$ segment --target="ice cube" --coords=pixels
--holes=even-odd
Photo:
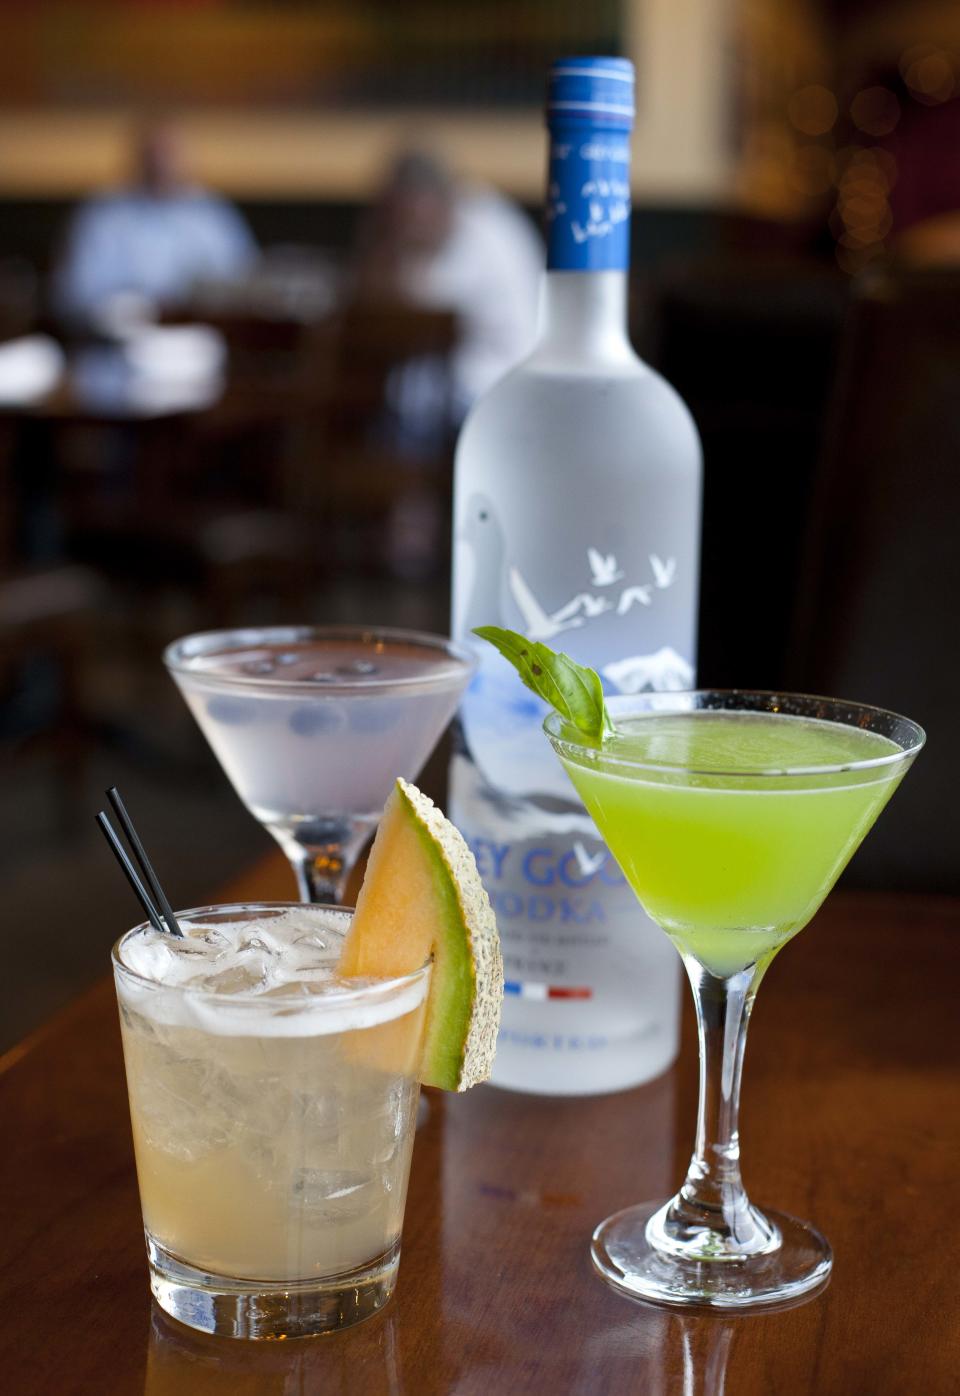
[[[310,954],[285,960],[282,969],[283,980],[292,984],[307,984],[310,992],[320,992],[327,986],[336,980],[336,973],[326,960],[319,960]]]
[[[369,660],[357,659],[350,663],[337,667],[337,673],[350,677],[357,675],[367,676],[379,673],[378,666]]]
[[[209,953],[209,958],[217,958],[231,948],[231,942],[228,937],[212,926],[205,929],[202,940]]]
[[[297,736],[311,737],[336,728],[340,725],[340,716],[337,710],[333,710],[321,705],[300,706],[293,710],[288,720],[289,727]]]
[[[177,1038],[167,1044],[163,1073],[152,1073],[142,1084],[140,1096],[140,1125],[154,1146],[186,1162],[194,1161],[210,1151],[225,1147],[235,1131],[239,1116],[221,1097],[219,1077],[208,1059],[178,1055]]]
[[[226,948],[230,943],[214,928],[200,923],[193,923],[181,920],[181,928],[184,933],[183,938],[171,941],[171,948],[177,953],[186,957],[196,955],[209,955],[207,935],[211,934],[218,937]]]
[[[249,927],[247,933],[236,942],[236,953],[244,953],[248,951],[254,951],[261,952],[273,958],[281,956],[284,952],[287,946],[286,938],[276,933],[271,927],[269,922],[261,922]]]
[[[313,991],[309,982],[305,982],[282,980],[284,981],[274,983],[268,988],[263,991],[260,997],[265,998],[277,997],[288,998],[304,998],[310,996]]]
[[[285,926],[286,934],[279,952],[278,974],[280,978],[292,980],[302,978],[305,974],[325,981],[333,978],[334,958],[326,941],[314,931],[299,932],[291,939],[292,926]]]
[[[202,981],[202,988],[211,993],[234,994],[248,993],[266,986],[268,982],[271,968],[271,958],[268,952],[251,950],[217,973],[205,976]]]
[[[185,936],[179,940],[175,939],[171,948],[174,955],[184,960],[188,960],[192,957],[207,957],[207,951],[201,939],[199,943]]]
[[[350,723],[352,729],[361,733],[372,734],[383,732],[394,726],[400,716],[399,706],[395,701],[391,702],[374,701],[367,699],[355,703],[351,708]]]
[[[136,973],[144,978],[160,982],[167,982],[174,977],[178,962],[167,937],[148,938],[145,934],[132,939],[124,949],[124,962]]]
[[[290,944],[296,946],[306,946],[319,951],[326,951],[328,948],[328,942],[316,930],[309,930],[294,936]]]
[[[254,701],[219,695],[207,700],[207,714],[213,720],[225,725],[246,725],[257,720],[257,705]]]
[[[380,1192],[376,1176],[367,1170],[304,1168],[294,1174],[292,1186],[293,1201],[296,1206],[320,1211],[332,1222],[354,1219],[368,1212],[378,1201]]]
[[[339,1127],[341,1100],[334,1088],[319,1090],[315,1088],[300,1092],[293,1098],[292,1107],[311,1149],[315,1149],[324,1143],[338,1143],[340,1131]]]
[[[275,665],[272,659],[263,658],[249,661],[241,666],[243,672],[253,675],[268,675],[275,672]]]

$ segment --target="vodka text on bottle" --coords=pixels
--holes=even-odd
[[[698,437],[688,411],[671,387],[636,356],[627,338],[626,317],[630,202],[629,135],[633,117],[633,68],[621,58],[577,58],[556,63],[551,71],[548,118],[551,145],[546,212],[548,260],[542,300],[540,338],[532,354],[474,405],[456,448],[452,632],[465,641],[480,624],[508,625],[599,670],[606,692],[625,694],[693,686],[700,521],[701,459]],[[460,710],[460,738],[451,769],[450,812],[470,842],[498,917],[508,984],[493,1081],[502,1086],[546,1093],[590,1093],[626,1088],[661,1073],[676,1054],[679,1007],[679,960],[667,937],[646,918],[568,782],[540,727],[545,708],[497,653],[474,639],[481,666]]]

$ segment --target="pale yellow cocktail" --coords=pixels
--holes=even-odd
[[[290,1334],[293,1303],[293,1331],[317,1331],[365,1316],[385,1303],[394,1286],[418,1099],[417,1072],[430,967],[396,980],[343,981],[335,972],[350,914],[317,906],[213,908],[181,918],[183,942],[143,927],[123,938],[114,957],[138,1175],[154,1292],[167,1310],[191,1323],[208,1296],[212,1316],[229,1308],[234,1331],[268,1335],[272,1322]],[[221,1331],[216,1322],[195,1323]]]

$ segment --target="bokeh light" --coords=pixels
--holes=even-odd
[[[917,101],[927,105],[935,105],[948,100],[957,93],[957,63],[955,57],[945,50],[929,45],[917,45],[905,50],[900,59],[900,71],[911,94]]]
[[[857,247],[846,246],[842,241],[837,244],[835,252],[836,260],[841,270],[852,276],[856,275],[861,272],[872,263],[883,261],[886,254],[885,249],[880,243]]]
[[[791,122],[795,128],[805,135],[816,136],[824,135],[832,129],[838,117],[839,109],[836,97],[829,89],[819,84],[813,84],[803,87],[794,93],[788,102],[788,114]]]
[[[887,88],[880,86],[870,86],[859,91],[852,101],[850,109],[851,118],[858,129],[871,136],[880,137],[891,133],[899,121],[901,113],[900,104],[895,94]]]
[[[844,271],[854,275],[868,263],[886,256],[886,239],[891,231],[893,220],[888,196],[896,175],[896,162],[890,154],[879,147],[846,146],[837,153],[837,200],[829,220],[830,229],[837,243],[836,259]]]
[[[832,152],[823,146],[812,144],[803,144],[795,149],[789,174],[791,186],[807,197],[823,196],[834,186],[837,175],[837,166]]]

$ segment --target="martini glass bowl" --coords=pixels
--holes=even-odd
[[[924,731],[909,719],[866,705],[794,694],[707,690],[612,699],[608,704],[615,730],[593,745],[555,713],[546,718],[545,730],[564,767],[647,913],[672,938],[694,990],[700,1053],[700,1087],[696,1143],[686,1179],[675,1198],[626,1208],[600,1224],[592,1237],[594,1267],[615,1287],[635,1298],[678,1307],[726,1310],[785,1307],[825,1286],[833,1261],[828,1242],[810,1225],[779,1212],[761,1211],[750,1202],[741,1179],[738,1114],[741,1075],[748,1020],[761,979],[778,950],[811,919],[924,743]]]
[[[349,872],[378,821],[397,776],[414,780],[446,727],[476,664],[468,651],[441,637],[412,631],[339,626],[240,629],[196,634],[176,641],[165,649],[164,661],[207,740],[244,804],[278,841],[295,870],[301,901],[341,905]]]

